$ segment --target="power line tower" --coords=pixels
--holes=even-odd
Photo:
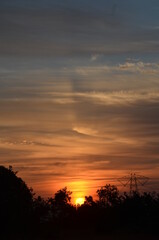
[[[139,190],[138,186],[139,188],[139,186],[143,186],[148,182],[149,178],[144,176],[140,175],[137,174],[132,172],[133,173],[129,173],[131,174],[120,178],[118,178],[118,180],[124,187],[129,186],[129,191],[131,196],[133,193],[134,192],[138,192]]]

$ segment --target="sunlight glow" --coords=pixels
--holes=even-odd
[[[83,204],[85,199],[83,198],[77,198],[76,201],[76,205],[82,205]]]

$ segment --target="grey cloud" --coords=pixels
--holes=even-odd
[[[5,164],[9,162],[12,166],[12,163],[15,163],[16,159],[18,159],[17,161],[19,161],[19,159],[22,159],[29,157],[31,154],[32,153],[28,150],[24,150],[8,149],[0,147],[0,155],[1,159],[0,160],[1,164]]]
[[[102,54],[126,52],[147,51],[158,51],[158,41],[159,33],[157,29],[151,30],[143,30],[139,25],[132,26],[131,21],[129,26],[126,15],[121,12],[121,14],[112,14],[104,13],[99,10],[97,12],[77,8],[73,9],[62,5],[54,8],[33,9],[21,8],[1,8],[1,22],[0,26],[2,35],[0,39],[1,45],[0,51],[2,55],[9,54],[31,56],[53,56],[91,54],[102,53]],[[113,6],[109,6],[110,10]]]
[[[2,0],[0,4],[0,52],[1,56],[0,61],[1,68],[0,81],[0,163],[6,166],[11,165],[28,181],[32,180],[35,185],[41,185],[43,180],[53,182],[79,181],[84,179],[100,181],[107,172],[124,171],[131,169],[157,173],[159,164],[158,158],[159,154],[158,146],[159,136],[159,96],[158,92],[159,86],[158,76],[159,72],[158,56],[152,59],[159,49],[158,12],[158,2],[153,0],[153,5],[149,0],[139,1],[125,0],[121,1],[101,0],[101,4],[96,0],[68,1],[26,1],[20,0],[16,1]],[[136,53],[142,56],[142,60]]]
[[[23,9],[18,9],[16,10],[1,9],[1,18],[1,30],[2,34],[1,41],[1,53],[6,53],[25,54],[25,55],[29,54],[33,53],[39,55],[49,55],[49,52],[54,55],[59,54],[66,54],[73,51],[80,52],[80,50],[76,46],[77,43],[83,39],[85,42],[83,46],[84,52],[88,46],[88,40],[92,38],[88,34],[94,35],[94,32],[98,31],[98,26],[107,25],[104,27],[111,27],[112,25],[111,21],[104,20],[95,15],[90,15],[90,13],[81,12],[80,10],[70,10],[66,8],[54,8],[50,10],[46,9],[40,11],[32,10],[28,11]],[[65,44],[67,48],[62,45]],[[64,36],[65,40],[62,40]]]

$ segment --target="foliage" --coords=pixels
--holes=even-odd
[[[105,186],[100,189],[97,190],[97,194],[99,199],[99,204],[103,206],[113,206],[119,203],[120,198],[119,197],[119,192],[116,186],[108,184],[105,185]]]
[[[67,190],[67,187],[66,187],[62,189],[61,189],[55,193],[55,197],[54,198],[55,204],[61,205],[65,205],[71,202],[71,196],[72,192]]]
[[[89,206],[93,206],[97,203],[95,203],[92,196],[85,196],[84,206],[85,205]]]
[[[28,219],[32,213],[33,195],[33,194],[32,190],[28,188],[24,181],[21,178],[17,177],[17,172],[14,172],[11,166],[7,168],[0,166],[0,223],[2,227],[3,225],[3,230],[5,230],[6,224],[15,230],[17,225],[21,226],[23,223],[23,227],[27,223]]]

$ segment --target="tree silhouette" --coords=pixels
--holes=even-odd
[[[99,200],[99,204],[103,206],[112,206],[116,205],[119,201],[119,192],[116,186],[114,185],[107,184],[103,187],[100,188],[102,189],[98,189],[97,192]]]
[[[92,196],[85,196],[85,198],[84,205],[91,206],[97,205],[96,204],[94,201]]]
[[[2,166],[0,166],[0,223],[2,227],[3,225],[3,229],[8,228],[9,226],[15,230],[16,226],[21,227],[26,226],[26,222],[28,218],[32,211],[33,195],[32,190],[28,188],[24,181],[16,175],[18,173],[13,171],[12,167],[6,168]]]
[[[71,196],[72,192],[67,190],[67,187],[64,188],[59,190],[55,193],[55,197],[54,198],[55,204],[60,205],[65,205],[70,203],[71,201]]]
[[[39,196],[33,199],[33,194],[31,189],[29,189],[23,180],[17,176],[17,172],[13,171],[12,167],[6,168],[0,165],[0,239],[47,239],[75,239],[73,237],[79,234],[79,239],[99,239],[99,235],[103,234],[106,239],[110,234],[113,240],[114,234],[120,234],[118,239],[122,239],[122,233],[126,234],[128,237],[132,232],[134,235],[133,239],[136,239],[136,232],[143,234],[143,238],[139,239],[148,239],[144,237],[149,233],[150,240],[154,234],[158,237],[159,216],[159,195],[156,193],[144,193],[142,194],[135,192],[130,196],[129,194],[119,195],[119,192],[116,186],[108,184],[97,190],[99,200],[94,201],[92,196],[86,196],[84,204],[83,204],[77,208],[71,204],[71,196],[72,192],[67,190],[67,187],[58,190],[52,198],[45,199]]]

